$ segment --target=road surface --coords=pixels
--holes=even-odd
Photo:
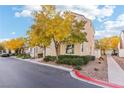
[[[100,87],[92,84],[91,84],[75,79],[72,77],[71,76],[69,72],[54,68],[46,66],[42,66],[42,65],[35,64],[28,62],[21,61],[17,59],[11,58],[1,58],[0,56],[0,88],[96,88]]]

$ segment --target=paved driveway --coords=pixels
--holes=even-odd
[[[0,87],[13,88],[71,88],[82,88],[80,87],[86,88],[84,87],[91,88],[97,88],[98,86],[81,81],[78,80],[71,77],[69,72],[58,69],[52,68],[52,67],[37,65],[39,64],[35,64],[28,62],[21,61],[13,58],[0,58]]]

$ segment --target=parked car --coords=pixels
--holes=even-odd
[[[11,56],[7,53],[2,53],[0,56],[3,57],[8,57]]]
[[[118,51],[117,50],[113,50],[111,54],[113,56],[118,56]]]

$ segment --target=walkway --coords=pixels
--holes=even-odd
[[[117,62],[112,58],[113,57],[109,55],[107,56],[108,68],[108,79],[110,83],[118,84],[119,85],[123,85],[124,87],[124,70],[117,64],[119,63],[115,63]]]

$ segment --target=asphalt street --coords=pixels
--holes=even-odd
[[[100,87],[86,82],[85,82],[72,78],[69,72],[54,68],[31,63],[29,62],[21,61],[17,59],[7,57],[1,58],[0,56],[0,88],[98,88]]]

